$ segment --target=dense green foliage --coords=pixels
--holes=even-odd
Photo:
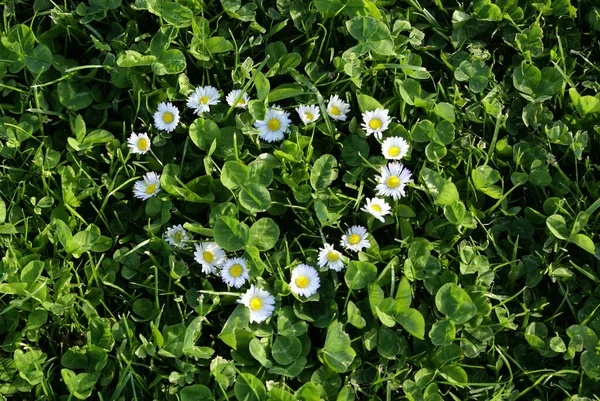
[[[478,0],[464,3],[437,0],[243,0],[32,1],[2,0],[0,29],[0,400],[237,400],[241,401],[394,400],[599,400],[600,388],[600,65],[600,4],[587,0]],[[393,212],[381,222],[359,209],[375,194],[376,178],[385,161],[378,139],[363,132],[361,112],[387,108],[394,120],[382,137],[401,136],[411,145],[402,163],[413,173],[404,198],[389,201]],[[218,275],[203,273],[193,254],[193,243],[211,238],[229,254],[247,259],[251,282],[240,289],[226,287]],[[350,260],[341,272],[321,269],[319,292],[307,299],[290,292],[290,272],[299,262],[317,267],[318,251],[327,241]],[[259,139],[254,124],[274,102],[290,112],[293,125],[283,141],[269,143]],[[276,298],[274,315],[262,323],[249,323],[248,308],[236,302],[252,282]],[[222,92],[221,102],[198,118],[185,104],[194,88],[210,84]],[[180,109],[180,124],[171,134],[153,127],[153,112],[166,100]],[[342,250],[340,238],[352,224],[367,227],[371,247],[358,253]],[[133,184],[149,171],[160,172],[161,193],[145,201],[133,197]],[[331,94],[351,104],[347,122],[330,119],[324,109]],[[171,247],[162,234],[179,223],[194,237],[184,249]],[[132,132],[149,132],[152,153],[132,154],[126,140]],[[319,104],[322,118],[315,124],[304,126],[293,108],[305,104]],[[242,88],[253,98],[247,110],[228,107],[223,95]]]

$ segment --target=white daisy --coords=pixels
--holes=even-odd
[[[289,113],[282,110],[275,109],[276,105],[271,108],[268,108],[264,120],[259,120],[254,123],[255,128],[258,129],[260,138],[268,142],[280,141],[284,138],[284,134],[288,131],[291,122]]]
[[[134,185],[134,196],[139,199],[146,200],[152,197],[157,195],[160,191],[160,175],[154,172],[149,172],[144,175],[143,180],[136,181]]]
[[[388,114],[390,110],[377,108],[376,110],[372,111],[368,111],[362,114],[363,121],[362,126],[365,131],[367,136],[374,134],[377,139],[381,139],[384,131],[388,129],[391,119]]]
[[[187,232],[181,225],[176,225],[169,228],[164,234],[165,240],[172,246],[180,248],[184,248],[183,247],[187,241],[191,240],[191,236]]]
[[[176,128],[179,122],[179,110],[175,106],[170,103],[161,102],[158,106],[158,110],[154,114],[154,125],[157,129],[166,131],[171,132]]]
[[[204,112],[208,112],[211,105],[215,105],[219,103],[220,95],[218,91],[215,87],[211,86],[197,87],[194,92],[187,98],[187,107],[194,109],[195,114],[199,115]]]
[[[374,217],[383,222],[385,221],[383,216],[390,214],[391,207],[383,198],[374,198],[370,199],[366,198],[366,205],[360,209],[370,214]]]
[[[250,312],[250,323],[255,322],[259,323],[265,320],[271,316],[275,308],[275,298],[266,291],[252,285],[242,296],[237,302],[246,306]]]
[[[365,227],[361,226],[351,226],[342,237],[341,244],[345,248],[356,252],[360,251],[364,248],[370,248],[370,243],[367,239],[368,232]]]
[[[150,139],[146,133],[137,134],[133,132],[128,139],[128,146],[132,153],[143,154],[147,153],[151,148],[151,143]]]
[[[382,152],[383,156],[387,159],[395,160],[399,160],[405,157],[408,152],[409,148],[409,144],[404,138],[400,137],[389,137],[384,140],[382,144]]]
[[[220,273],[223,280],[227,285],[232,287],[239,288],[245,283],[248,278],[248,270],[246,264],[246,260],[243,258],[234,258],[225,260],[221,269]]]
[[[318,106],[314,105],[302,105],[295,109],[303,123],[306,125],[310,124],[318,120],[320,116],[320,112]]]
[[[388,165],[381,168],[381,174],[378,178],[379,183],[375,188],[379,196],[390,196],[394,199],[399,199],[405,195],[405,187],[408,182],[413,182],[410,171],[399,162],[390,162]]]
[[[324,244],[324,247],[319,249],[318,262],[318,266],[321,268],[327,267],[333,270],[338,272],[342,270],[344,266],[345,259],[340,252],[334,249],[333,245],[329,244]]]
[[[244,92],[241,90],[233,90],[226,96],[226,100],[229,105],[230,106],[234,106],[234,103],[239,96],[241,95],[241,96],[235,105],[235,107],[240,108],[246,109],[250,100],[249,96]]]
[[[331,118],[336,120],[345,121],[347,117],[346,115],[350,110],[350,105],[342,100],[336,95],[331,95],[328,101],[327,110],[326,108],[328,114]]]
[[[222,248],[218,246],[215,242],[203,242],[205,243],[194,244],[195,249],[194,256],[195,261],[202,265],[202,273],[208,274],[212,274],[216,273],[217,269],[225,260],[225,253]]]
[[[292,292],[300,296],[309,297],[316,293],[320,285],[320,280],[318,273],[314,267],[304,264],[300,264],[293,269],[291,276],[291,280],[289,284]]]

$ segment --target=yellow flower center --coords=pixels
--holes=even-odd
[[[306,120],[308,121],[312,121],[314,117],[312,113],[306,112],[305,115]]]
[[[333,105],[330,109],[330,113],[335,116],[339,116],[340,115],[340,111],[338,107],[334,106]]]
[[[306,288],[309,284],[310,281],[309,280],[306,276],[299,276],[295,281],[297,287],[302,288]]]
[[[206,262],[211,263],[214,261],[214,256],[212,252],[208,251],[204,251],[203,254],[203,258]]]
[[[232,277],[236,278],[241,276],[243,272],[243,267],[239,264],[233,264],[235,265],[231,266],[229,272]]]
[[[257,311],[261,309],[263,304],[262,300],[258,297],[255,297],[250,300],[250,307],[253,311]]]
[[[270,131],[278,131],[281,125],[280,121],[276,118],[272,118],[267,122],[267,126]]]
[[[162,118],[165,123],[169,124],[173,122],[174,121],[174,117],[173,113],[169,112],[164,112]]]
[[[200,103],[203,104],[207,104],[209,100],[209,97],[207,96],[202,96],[200,99]]]
[[[243,98],[238,101],[238,105],[245,105],[246,103],[246,102]]]
[[[382,210],[380,206],[375,204],[372,204],[371,207],[373,211],[377,212],[381,212]]]
[[[339,254],[336,252],[330,251],[327,256],[328,261],[331,262],[335,262],[339,260]]]
[[[156,188],[156,184],[149,184],[146,188],[145,193],[148,194],[153,194],[155,192]]]
[[[138,148],[143,151],[148,150],[149,146],[149,141],[145,138],[140,138],[137,143]]]
[[[178,243],[182,241],[184,238],[183,233],[179,231],[178,231],[174,234],[173,239],[174,241]]]
[[[358,244],[361,240],[361,239],[360,235],[356,234],[351,234],[348,238],[348,240],[349,244],[354,245]]]
[[[400,179],[396,176],[389,176],[386,181],[386,185],[390,188],[397,188],[400,184]]]
[[[388,149],[388,155],[392,157],[395,157],[399,155],[401,150],[400,149],[400,148],[396,146],[393,146]]]
[[[382,125],[382,124],[381,120],[374,118],[370,120],[368,124],[370,128],[374,130],[379,129]]]

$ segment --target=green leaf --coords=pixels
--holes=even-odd
[[[456,186],[452,183],[450,179],[445,179],[438,173],[428,168],[423,168],[421,171],[421,179],[426,185],[436,204],[442,206],[452,204],[460,199]]]
[[[344,139],[342,146],[341,157],[348,165],[353,167],[360,166],[362,162],[361,156],[368,160],[370,150],[368,142],[355,134],[351,134]]]
[[[536,22],[533,26],[524,30],[520,33],[516,35],[515,41],[519,50],[524,53],[527,52],[533,57],[537,57],[543,53],[543,29]]]
[[[256,247],[261,251],[267,251],[273,248],[276,244],[279,238],[280,232],[279,227],[271,218],[261,218],[250,227],[248,244]]]
[[[302,345],[300,341],[295,337],[290,337],[278,335],[273,344],[271,352],[274,360],[278,363],[282,365],[286,365],[290,364],[294,361],[301,355],[302,351]]]
[[[363,113],[367,111],[372,111],[376,109],[384,109],[384,108],[377,100],[370,96],[363,94],[358,94],[357,97],[358,102],[361,113]]]
[[[457,385],[461,387],[469,382],[467,373],[463,368],[457,365],[451,364],[444,367],[440,369],[440,375],[448,381]]]
[[[346,22],[346,27],[351,36],[357,40],[366,41],[370,41],[391,40],[390,32],[387,26],[382,22],[370,16],[358,16]]]
[[[349,261],[344,278],[347,285],[350,290],[356,290],[364,288],[370,283],[374,281],[377,275],[377,270],[376,266],[368,262],[354,261]]]
[[[470,320],[477,312],[477,308],[467,293],[457,285],[453,283],[446,283],[437,291],[435,299],[436,306],[440,312],[444,314],[455,324],[463,324]]]
[[[294,84],[283,84],[270,91],[268,97],[270,102],[275,102],[286,99],[291,98],[298,96],[305,95],[306,93],[303,88],[298,85]]]
[[[198,118],[189,126],[189,135],[195,145],[202,150],[208,151],[215,140],[219,141],[221,137],[221,132],[217,124],[210,119]]]
[[[92,104],[93,99],[87,86],[80,83],[74,83],[67,81],[62,81],[57,85],[58,96],[61,103],[70,110],[75,111],[86,108]]]
[[[406,277],[407,276],[402,276],[396,293],[395,298],[397,302],[397,308],[401,311],[409,308],[411,304],[412,300],[412,296],[410,283]]]
[[[550,231],[555,237],[559,239],[566,240],[569,238],[569,232],[566,225],[566,222],[563,216],[556,214],[549,216],[546,220],[546,225]]]
[[[254,82],[257,93],[258,101],[262,102],[266,99],[269,93],[270,89],[270,85],[268,80],[263,73],[259,71],[255,74]]]
[[[224,165],[222,169],[221,176],[221,181],[224,186],[230,189],[235,189],[239,187],[244,185],[247,181],[249,177],[249,170],[247,166],[242,163],[238,161],[227,161]]]
[[[366,320],[362,316],[360,310],[352,301],[348,302],[347,310],[348,322],[354,326],[360,329],[364,328],[366,325]]]
[[[569,237],[569,242],[571,242],[575,244],[589,253],[593,255],[595,254],[595,245],[592,239],[589,237],[583,234],[574,234]]]
[[[325,154],[318,159],[314,164],[310,177],[311,186],[316,190],[321,190],[330,186],[332,182],[336,179],[338,174],[337,165],[337,160],[333,155]]]
[[[425,331],[425,322],[424,318],[420,312],[416,309],[412,308],[408,308],[407,310],[402,311],[395,316],[396,321],[408,332],[415,337],[422,340],[424,339]]]
[[[587,350],[582,353],[580,361],[586,375],[592,379],[596,379],[600,378],[600,357],[595,351],[591,350]]]
[[[328,328],[324,346],[320,353],[324,363],[333,370],[340,373],[347,371],[355,357],[356,353],[352,347],[349,335],[343,331],[343,323],[335,321],[330,324]]]
[[[228,52],[234,49],[233,44],[228,40],[219,36],[209,38],[206,42],[207,50],[212,54],[216,54]]]
[[[257,183],[251,183],[243,186],[240,192],[239,201],[241,206],[247,209],[250,213],[254,213],[266,211],[271,206],[271,199],[270,194],[267,188]]]
[[[179,391],[179,395],[182,401],[196,401],[198,400],[213,401],[215,400],[214,396],[212,392],[209,388],[205,386],[200,384],[195,385],[187,386],[183,388]]]
[[[434,323],[429,333],[429,337],[431,338],[433,345],[444,346],[451,344],[455,340],[456,330],[455,325],[448,319],[444,319]]]
[[[216,220],[213,230],[215,242],[225,250],[228,251],[237,251],[243,249],[247,244],[249,236],[249,230],[247,225],[238,221],[237,219],[226,216],[222,216]]]
[[[386,358],[391,359],[396,357],[400,351],[401,347],[401,342],[399,337],[390,329],[384,326],[380,326],[378,331],[377,346],[377,351],[382,357]]]
[[[120,67],[133,67],[148,66],[155,62],[157,57],[150,55],[143,55],[138,52],[131,50],[127,50],[119,56],[117,60],[117,65]]]
[[[441,118],[451,123],[455,122],[456,118],[454,108],[451,104],[444,102],[439,102],[441,103],[437,103],[434,109],[434,113],[440,117]]]
[[[6,205],[4,201],[0,198],[0,223],[4,223],[6,219]]]
[[[190,26],[194,17],[194,13],[188,8],[176,2],[166,2],[162,4],[162,16],[166,22],[170,24],[179,28]]]
[[[269,360],[267,348],[268,348],[266,343],[254,337],[249,344],[249,350],[251,355],[255,359],[264,367],[268,369],[273,366],[273,361]]]
[[[265,401],[267,396],[266,389],[262,381],[257,378],[253,375],[249,373],[241,373],[235,382],[234,391],[236,397],[238,401]]]
[[[278,314],[277,327],[277,333],[284,336],[293,336],[298,337],[302,335],[307,332],[308,324],[304,321],[300,320],[294,313],[292,306],[285,306],[279,310]]]
[[[151,65],[152,70],[158,75],[167,75],[178,74],[184,71],[186,67],[186,62],[184,54],[180,50],[176,49],[169,49],[161,54],[159,58]]]
[[[28,53],[25,59],[26,65],[30,72],[35,74],[39,74],[44,71],[48,70],[52,63],[52,58],[53,56],[51,50],[45,45],[39,45],[32,50],[32,51]]]

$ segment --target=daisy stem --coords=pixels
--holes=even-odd
[[[149,151],[152,155],[158,162],[160,165],[164,167],[164,164],[162,162],[156,155],[151,148]]]
[[[184,142],[184,147],[181,161],[180,166],[180,172],[183,171],[184,162],[185,160],[189,142],[189,135]],[[162,166],[162,163],[161,164]]]
[[[212,295],[223,295],[234,296],[238,297],[241,296],[241,293],[237,292],[232,292],[218,291],[202,290],[198,290],[199,293],[204,293]]]

